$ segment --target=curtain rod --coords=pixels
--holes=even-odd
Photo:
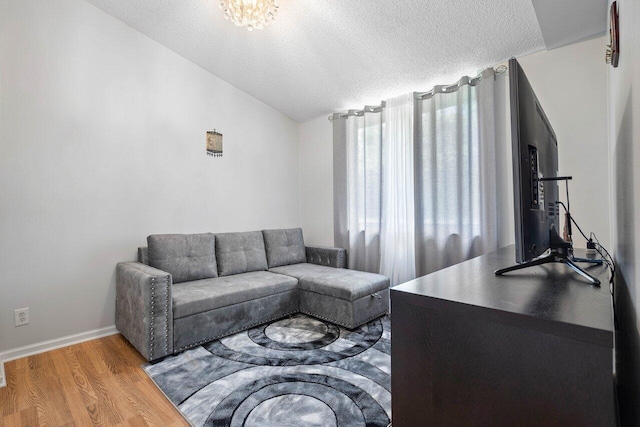
[[[439,93],[449,93],[457,91],[461,87],[465,85],[474,86],[483,78],[485,78],[495,74],[502,74],[507,71],[507,67],[505,65],[501,65],[496,68],[488,68],[482,71],[476,76],[472,78],[464,76],[454,84],[446,85],[437,85],[429,91],[425,92],[414,92],[415,99],[422,100],[428,99]]]
[[[339,118],[346,118],[350,116],[362,116],[366,113],[376,113],[382,111],[386,105],[386,101],[381,101],[380,105],[376,106],[366,106],[361,110],[356,110],[352,109],[345,113],[335,113],[328,117],[329,121]]]
[[[461,87],[465,85],[475,86],[480,80],[494,74],[504,74],[507,70],[507,66],[501,65],[495,68],[487,68],[481,72],[476,76],[472,78],[464,76],[454,84],[446,85],[437,85],[429,91],[425,92],[414,92],[414,99],[419,100],[429,99],[438,93],[451,93],[456,91]],[[350,116],[362,116],[368,112],[381,112],[385,106],[385,101],[382,101],[379,106],[366,106],[361,110],[350,110],[346,113],[335,113],[327,118],[331,121],[340,118],[347,118]]]

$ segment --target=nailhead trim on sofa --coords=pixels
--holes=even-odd
[[[151,279],[150,320],[150,330],[149,353],[149,360],[153,359],[155,336],[154,315],[155,317],[155,294],[156,288],[155,275]],[[169,276],[167,275],[164,282],[165,294],[165,315],[164,352],[166,356],[169,352],[168,346],[169,332],[169,294],[168,290],[169,286]]]
[[[153,359],[153,354],[154,332],[154,324],[153,320],[155,312],[154,304],[155,292],[155,277],[151,277],[151,301],[150,305],[151,309],[150,312],[151,316],[150,325],[150,330],[149,353],[149,359]]]
[[[169,294],[168,290],[170,285],[169,284],[169,276],[165,276],[165,286],[167,290],[167,292],[165,292],[165,354],[169,353],[168,352],[169,327],[169,320],[168,316],[169,310]]]

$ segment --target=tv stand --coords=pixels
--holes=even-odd
[[[558,263],[548,264],[544,271],[495,276],[494,270],[515,260],[515,246],[510,246],[427,275],[391,288],[391,323],[393,343],[391,347],[391,378],[393,427],[412,427],[425,425],[448,426],[584,426],[616,427],[616,414],[614,372],[614,330],[612,298],[607,287],[585,286],[584,279]],[[605,284],[609,270],[603,265],[591,267],[590,272]],[[575,255],[585,256],[580,250]]]
[[[508,272],[528,268],[534,266],[542,265],[550,263],[561,263],[566,265],[579,274],[594,285],[599,286],[601,284],[600,280],[592,276],[576,264],[576,262],[593,262],[598,263],[597,260],[590,260],[578,258],[573,258],[567,249],[563,248],[550,249],[550,250],[542,256],[529,261],[514,265],[510,267],[499,269],[495,271],[495,275],[501,275]]]
[[[590,275],[576,264],[576,262],[592,262],[598,264],[602,264],[594,260],[581,259],[573,257],[572,243],[564,240],[557,232],[553,225],[549,231],[550,248],[542,256],[509,267],[496,270],[494,275],[501,275],[508,272],[551,263],[560,263],[566,265],[579,274],[595,286],[600,286],[600,280]]]

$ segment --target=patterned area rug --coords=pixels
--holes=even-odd
[[[391,416],[390,349],[390,323],[388,317],[380,318],[352,331],[304,315],[298,314],[218,340],[165,359],[157,364],[142,366],[149,376],[194,426],[242,426],[251,427],[316,426],[320,427],[373,426],[388,427]]]

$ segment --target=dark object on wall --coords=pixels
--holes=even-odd
[[[223,135],[215,130],[213,131],[207,131],[206,145],[207,155],[215,157],[222,157],[223,153]]]
[[[617,1],[615,1],[611,4],[610,13],[610,27],[609,31],[610,39],[610,43],[607,47],[606,54],[606,63],[611,64],[614,68],[618,66],[620,48],[619,47],[619,21],[618,16]]]

